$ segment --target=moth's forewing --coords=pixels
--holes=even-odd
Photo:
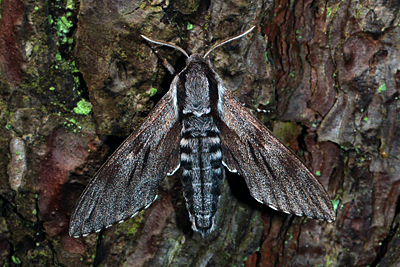
[[[252,196],[258,201],[269,206],[274,209],[288,213],[329,221],[335,220],[335,213],[330,198],[321,184],[293,152],[292,152],[262,124],[236,99],[234,95],[224,88],[219,88],[223,93],[221,100],[222,107],[220,133],[222,142],[223,160],[225,166],[231,171],[237,172],[244,177]]]
[[[77,236],[86,235],[123,220],[128,219],[152,203],[158,191],[158,184],[168,175],[179,169],[179,144],[181,128],[176,102],[176,78],[171,85],[170,89],[146,118],[144,122],[130,135],[101,168],[90,182],[79,199],[71,219],[69,232],[71,236]]]

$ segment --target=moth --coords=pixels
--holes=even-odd
[[[85,189],[78,202],[70,222],[69,234],[75,237],[84,236],[128,219],[149,206],[155,200],[160,182],[182,168],[183,191],[193,230],[205,237],[213,230],[223,183],[225,167],[231,172],[237,173],[244,178],[252,196],[258,201],[276,210],[301,216],[305,216],[331,222],[335,219],[335,213],[331,201],[324,188],[296,155],[292,152],[245,108],[225,86],[222,80],[212,67],[208,55],[216,48],[230,41],[243,37],[255,28],[253,27],[242,34],[215,45],[202,56],[198,54],[188,55],[183,49],[171,44],[141,36],[151,43],[173,47],[182,52],[187,58],[187,65],[173,80],[169,90],[135,131],[129,136],[100,169]]]

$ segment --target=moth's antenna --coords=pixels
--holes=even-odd
[[[253,27],[248,30],[245,32],[237,36],[233,37],[230,38],[225,40],[220,43],[218,43],[213,46],[205,53],[204,58],[206,58],[212,51],[218,47],[219,47],[231,41],[235,40],[244,36],[251,32],[255,27],[254,25]]]
[[[188,59],[189,57],[189,56],[186,52],[186,51],[179,47],[171,43],[161,41],[153,39],[150,38],[143,35],[140,36],[146,40],[146,41],[157,44],[166,46],[171,47],[178,50],[184,54]]]

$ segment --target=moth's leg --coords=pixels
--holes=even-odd
[[[255,112],[262,113],[270,113],[273,111],[269,110],[266,110],[257,108],[241,101],[240,101],[243,106],[250,109],[251,110]]]
[[[254,107],[254,106],[239,100],[240,103],[245,107],[249,109],[251,114],[252,114],[259,119],[261,119],[256,113],[261,113],[265,114],[265,118],[261,118],[264,124],[270,131],[273,131],[273,128],[271,122],[271,117],[274,112],[274,110],[272,109],[264,110],[266,109],[261,109]]]
[[[150,45],[152,50],[157,56],[165,68],[169,71],[171,75],[175,75],[177,74],[175,70],[171,64],[165,59],[164,58],[158,51],[159,50],[155,49],[152,45]]]

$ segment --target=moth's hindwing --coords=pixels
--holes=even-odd
[[[222,142],[223,164],[231,171],[237,172],[244,177],[252,196],[258,201],[269,206],[274,209],[288,213],[324,220],[331,221],[335,220],[335,215],[332,203],[324,188],[320,183],[295,154],[291,151],[263,125],[227,90],[220,88],[224,95],[220,100],[222,104],[220,134]]]
[[[88,185],[79,200],[71,219],[69,232],[71,236],[77,236],[86,235],[118,222],[129,218],[152,203],[158,191],[158,184],[165,178],[167,174],[171,174],[179,168],[179,144],[181,129],[181,125],[178,119],[178,114],[176,94],[177,77],[171,85],[170,89],[146,118],[144,122],[131,134],[100,169]]]

